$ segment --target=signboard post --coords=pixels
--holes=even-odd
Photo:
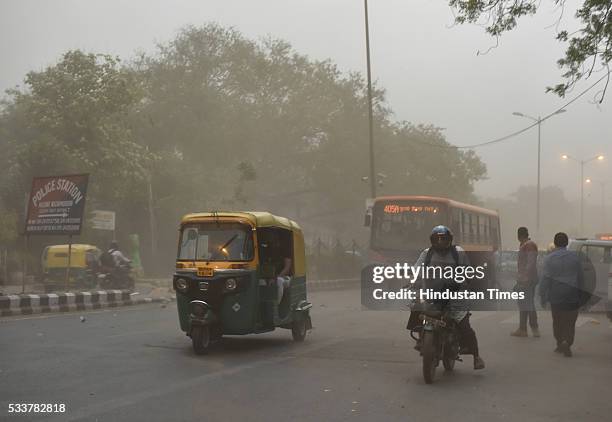
[[[66,289],[68,289],[71,261],[72,236],[80,234],[81,230],[89,175],[85,174],[38,177],[33,179],[31,192],[28,200],[25,224],[26,243],[29,235],[69,235],[68,264],[66,271]]]
[[[32,188],[28,202],[25,230],[26,235],[46,234],[75,235],[80,235],[88,181],[88,173],[80,175],[38,177],[33,179]]]
[[[113,233],[113,239],[115,234],[115,212],[113,211],[93,210],[91,222],[93,230],[94,229],[112,231]]]

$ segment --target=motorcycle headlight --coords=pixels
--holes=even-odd
[[[237,286],[237,282],[236,279],[232,278],[230,278],[226,280],[225,284],[225,288],[228,290],[235,290]]]
[[[178,278],[175,283],[176,287],[176,289],[182,292],[185,292],[188,288],[188,282],[186,279]]]

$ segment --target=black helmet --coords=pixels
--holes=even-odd
[[[453,239],[453,235],[451,230],[447,227],[443,225],[438,225],[433,228],[430,237],[430,241],[433,248],[437,250],[445,250],[450,248],[452,244]]]

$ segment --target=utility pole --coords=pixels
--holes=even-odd
[[[584,186],[585,182],[584,175],[584,169],[585,165],[595,160],[602,161],[606,158],[602,155],[598,155],[587,159],[577,159],[567,154],[564,154],[560,157],[564,160],[571,160],[577,162],[580,166],[580,229],[579,236],[584,236]]]
[[[148,178],[148,198],[149,218],[150,228],[151,250],[151,255],[152,261],[150,262],[155,262],[157,254],[157,244],[156,227],[154,210],[154,206],[152,184],[152,175],[153,174],[149,173]]]
[[[580,174],[581,180],[580,187],[581,185],[580,211],[580,236],[584,236],[584,186],[585,182],[584,177],[584,168],[585,162],[586,161],[582,160],[580,162],[581,170]]]
[[[541,233],[540,232],[541,210],[541,126],[543,121],[540,115],[536,118],[525,114],[520,112],[513,112],[512,114],[516,116],[523,117],[529,119],[533,121],[537,124],[538,128],[537,162],[537,176],[536,209],[536,241],[539,242]],[[555,112],[554,115],[560,114],[565,112],[565,109],[562,109]]]
[[[538,124],[538,142],[537,165],[537,179],[536,214],[536,238],[539,243],[540,239],[540,228],[541,200],[541,122],[542,124],[541,116],[538,116],[537,122]]]
[[[376,192],[375,166],[374,147],[373,122],[373,114],[371,73],[370,50],[369,29],[368,8],[368,4],[367,0],[364,0],[365,18],[366,47],[367,69],[367,88],[368,104],[369,126],[369,151],[370,173],[369,177],[370,181],[370,192],[371,198],[376,198]]]

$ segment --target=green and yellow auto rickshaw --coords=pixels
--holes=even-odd
[[[58,245],[48,246],[44,248],[41,258],[42,276],[42,282],[46,292],[52,291],[57,289],[72,288],[88,289],[95,288],[97,284],[97,273],[99,265],[100,249],[95,246],[86,244],[73,244],[69,247],[69,245]],[[70,263],[70,271],[67,274],[67,268]],[[66,287],[66,277],[68,274],[68,284]],[[68,259],[69,249],[70,249],[70,260]]]
[[[307,300],[304,241],[300,227],[294,221],[265,212],[215,212],[189,214],[183,217],[180,226],[178,253],[173,283],[176,293],[180,327],[192,340],[194,351],[198,354],[206,354],[211,343],[226,335],[240,335],[273,331],[277,327],[290,329],[294,340],[301,343],[312,326],[309,313],[312,306]]]

